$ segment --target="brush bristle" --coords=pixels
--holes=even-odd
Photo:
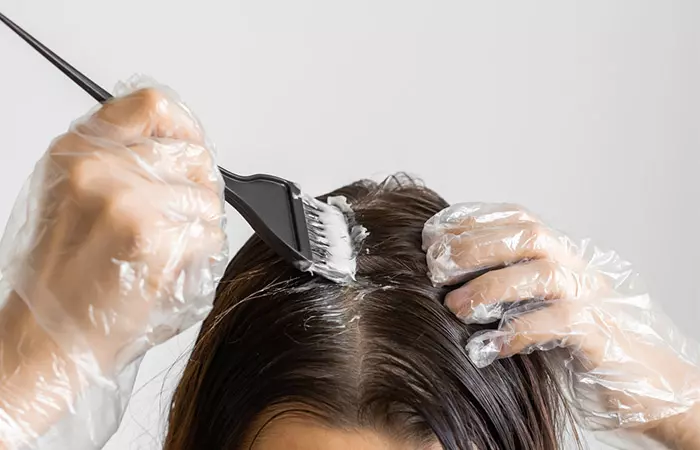
[[[356,268],[354,245],[351,236],[351,225],[349,221],[351,211],[342,207],[348,203],[334,205],[330,198],[328,203],[321,202],[310,196],[302,194],[302,202],[304,206],[305,216],[311,247],[312,263],[308,270],[323,276],[332,281],[343,283],[354,280]]]

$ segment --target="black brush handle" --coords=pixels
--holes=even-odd
[[[56,54],[0,12],[0,21],[5,24],[56,67],[77,84],[97,101],[102,103],[113,97],[110,93],[95,83]]]
[[[56,67],[96,100],[100,103],[104,103],[114,97],[111,94],[74,67],[43,44],[0,12],[0,21],[5,24]],[[230,173],[219,167],[226,179],[226,173]]]

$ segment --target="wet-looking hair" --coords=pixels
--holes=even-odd
[[[278,412],[271,420],[288,410],[302,411],[325,425],[346,430],[372,430],[419,446],[439,443],[445,449],[525,449],[552,450],[563,448],[561,436],[570,420],[546,355],[536,353],[499,360],[485,369],[474,368],[464,349],[468,337],[484,326],[463,324],[442,303],[446,290],[432,286],[428,278],[425,253],[421,249],[421,234],[424,222],[448,204],[436,193],[404,177],[394,177],[381,184],[362,181],[328,194],[345,196],[355,212],[357,221],[370,232],[358,253],[356,282],[343,286],[289,267],[255,236],[234,257],[218,290],[213,312],[205,321],[172,402],[165,450],[249,449],[251,437],[266,431],[250,429],[268,411]]]

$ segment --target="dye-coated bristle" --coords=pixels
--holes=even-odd
[[[302,194],[301,198],[303,203],[312,257],[312,264],[309,270],[337,282],[347,282],[354,279],[356,267],[354,246],[351,236],[351,225],[348,221],[348,211],[341,210],[342,205],[336,205],[321,202],[310,196]]]

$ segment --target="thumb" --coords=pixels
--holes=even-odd
[[[127,145],[143,139],[152,137],[182,140],[201,145],[204,144],[203,132],[198,122],[188,109],[178,100],[164,90],[153,88],[144,88],[123,97],[111,99],[93,114],[75,124],[76,131],[80,133],[103,138]]]

